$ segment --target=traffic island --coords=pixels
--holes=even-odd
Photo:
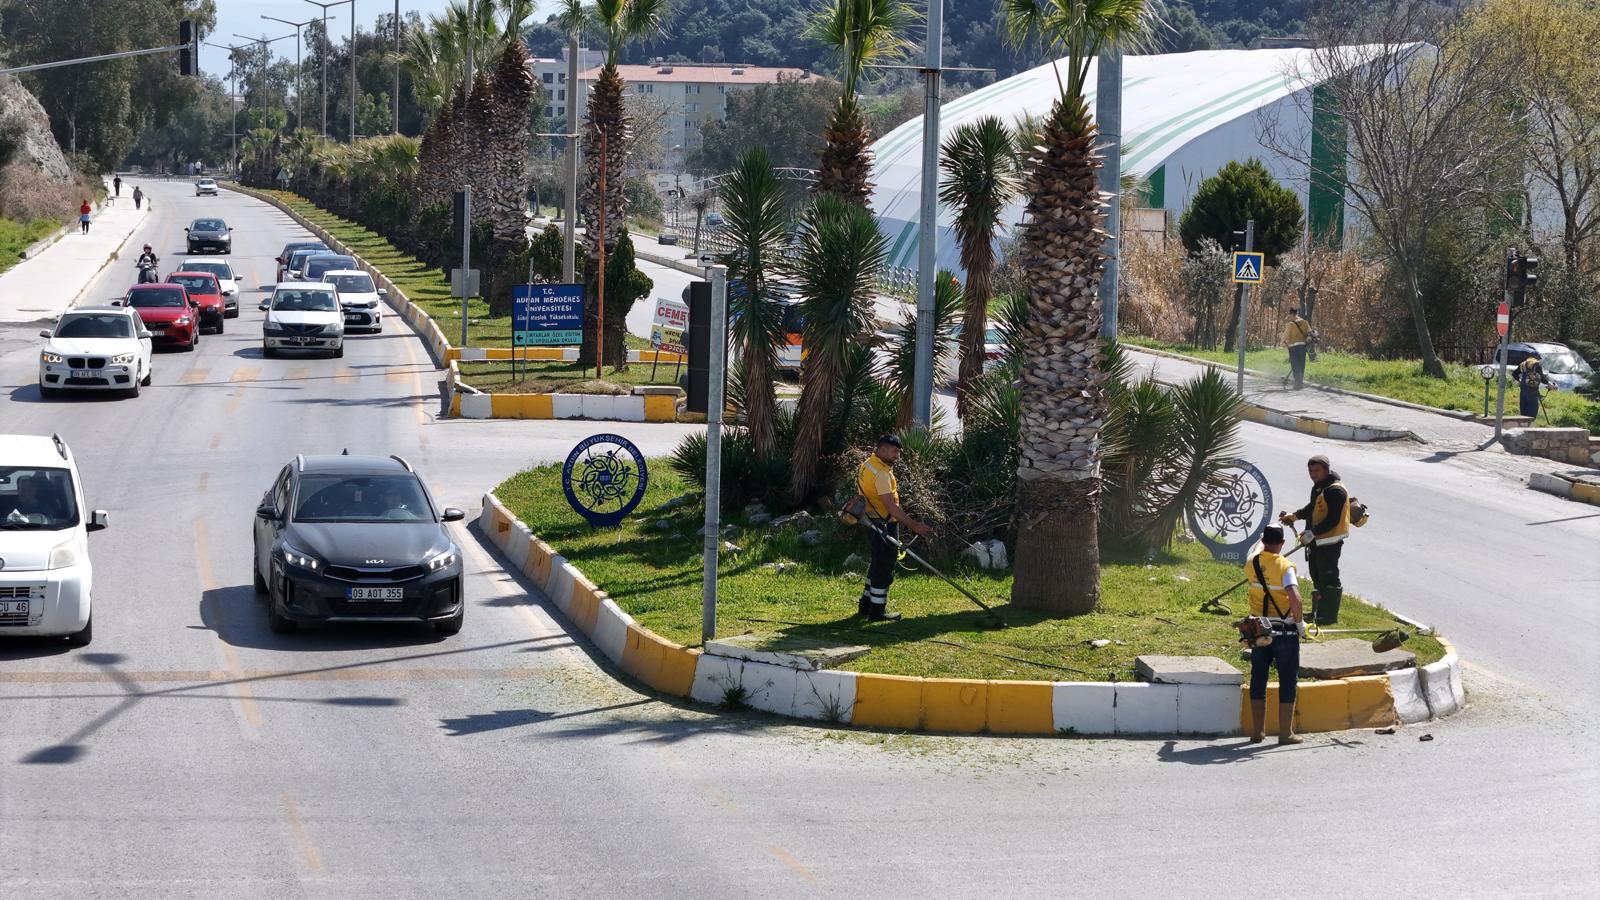
[[[614,530],[594,531],[564,504],[556,466],[521,473],[484,498],[480,529],[623,672],[658,692],[716,705],[873,728],[961,733],[1118,735],[1237,734],[1247,713],[1233,616],[1199,613],[1200,601],[1239,579],[1237,567],[1212,561],[1197,545],[1182,544],[1160,559],[1105,563],[1102,608],[1094,614],[1061,619],[1005,606],[1010,580],[1003,572],[968,571],[955,575],[979,595],[994,599],[1008,628],[988,629],[982,612],[953,589],[929,576],[902,571],[890,601],[907,616],[899,622],[867,624],[853,616],[863,562],[850,557],[860,550],[832,519],[806,518],[776,527],[764,511],[747,510],[725,534],[718,633],[729,636],[699,648],[701,547],[696,504],[663,460],[655,463],[641,511]],[[1442,638],[1419,634],[1406,645],[1421,668],[1300,683],[1299,727],[1306,732],[1406,724],[1453,712],[1464,703],[1456,657]],[[1385,611],[1359,602],[1347,605],[1342,625],[1383,630],[1407,625]],[[1209,657],[1207,676],[1186,678],[1179,672],[1151,673],[1160,657]],[[824,651],[825,665],[795,646]],[[867,652],[833,653],[848,646]]]

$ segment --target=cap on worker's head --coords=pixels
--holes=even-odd
[[[1308,466],[1313,464],[1320,465],[1326,469],[1331,468],[1330,462],[1327,456],[1319,454],[1312,457],[1308,460]]]
[[[896,435],[891,433],[887,433],[880,436],[877,442],[877,446],[891,446],[899,449],[903,447],[901,439]]]
[[[1282,544],[1285,538],[1283,528],[1277,525],[1269,525],[1264,528],[1261,540],[1264,545]]]

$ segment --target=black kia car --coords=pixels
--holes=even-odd
[[[193,221],[185,230],[187,234],[187,252],[193,254],[214,251],[225,254],[231,253],[231,231],[223,220],[214,218],[201,218]]]
[[[464,512],[455,508],[439,509],[414,469],[401,457],[345,456],[300,456],[284,467],[255,512],[253,577],[256,592],[267,594],[269,628],[283,634],[302,624],[326,622],[408,622],[428,624],[443,634],[459,633],[464,621],[463,572],[460,549],[451,539],[443,523],[463,520]]]

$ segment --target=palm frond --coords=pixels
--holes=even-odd
[[[904,55],[913,46],[904,33],[914,20],[914,16],[901,0],[831,0],[813,16],[805,35],[830,47],[839,65],[844,97],[854,97],[858,82],[867,65],[891,61]]]
[[[776,374],[779,348],[785,340],[781,307],[774,300],[771,281],[781,263],[782,250],[789,232],[784,186],[777,177],[765,148],[755,147],[747,151],[720,190],[726,217],[726,233],[734,248],[722,257],[728,268],[728,296],[729,330],[744,386],[742,407],[758,455],[776,452],[774,378]]]

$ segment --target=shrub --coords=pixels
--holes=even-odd
[[[1202,181],[1192,201],[1180,219],[1179,230],[1182,243],[1193,253],[1199,252],[1202,242],[1208,238],[1224,247],[1235,246],[1234,231],[1244,232],[1248,220],[1255,220],[1255,249],[1265,253],[1268,264],[1276,266],[1279,256],[1297,245],[1300,238],[1304,213],[1296,193],[1278,183],[1259,160],[1253,158],[1244,163],[1229,162],[1213,176]]]

